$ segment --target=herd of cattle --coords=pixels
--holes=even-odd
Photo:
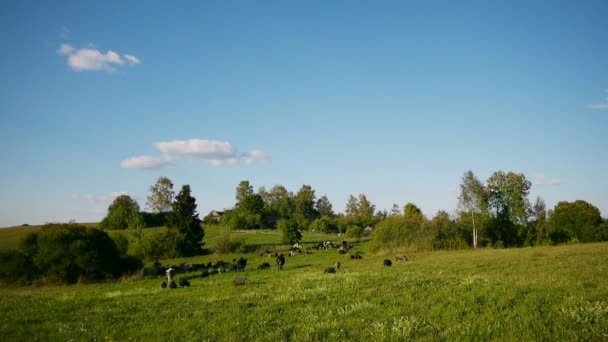
[[[161,283],[161,287],[166,288],[177,288],[177,284],[173,279],[176,273],[200,272],[198,277],[206,277],[216,274],[233,271],[240,272],[244,271],[247,265],[247,260],[240,256],[239,260],[233,258],[232,262],[226,262],[222,260],[199,264],[182,264],[179,266],[174,266],[164,267],[158,262],[151,267],[145,270],[145,274],[152,275],[157,275],[166,274],[168,280]],[[274,253],[266,249],[260,256],[267,255],[274,259],[278,271],[282,270],[286,262],[285,256],[281,253]],[[300,253],[310,254],[311,253],[304,249],[299,244],[295,244],[290,249],[289,255],[293,256]],[[324,273],[334,274],[342,267],[342,262],[336,262],[333,266],[325,267]],[[323,250],[335,248],[335,245],[329,241],[320,242],[316,247],[317,250]],[[347,254],[352,248],[347,241],[343,241],[338,250],[338,254]],[[235,277],[232,282],[237,286],[249,284],[249,280],[241,277]],[[264,262],[257,266],[257,270],[263,270],[271,268],[270,262]],[[357,260],[364,259],[358,250],[357,252],[350,254],[350,259]],[[397,254],[394,261],[408,261],[407,257],[402,254]],[[180,287],[186,287],[191,285],[187,279],[181,279],[179,282]],[[389,259],[383,259],[383,267],[391,267],[393,262]]]

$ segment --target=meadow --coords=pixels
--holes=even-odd
[[[249,264],[243,273],[228,272],[203,278],[197,273],[178,274],[177,279],[189,279],[191,286],[177,289],[162,289],[160,285],[164,277],[133,277],[111,282],[86,285],[28,287],[4,287],[0,296],[0,341],[141,341],[156,340],[205,341],[240,341],[391,340],[607,340],[608,333],[608,244],[604,243],[510,249],[491,249],[431,252],[408,254],[409,262],[394,262],[395,250],[372,254],[367,251],[368,240],[352,241],[354,251],[362,252],[363,260],[352,260],[346,255],[339,255],[336,249],[322,251],[312,250],[312,246],[322,240],[342,241],[338,236],[305,233],[303,245],[313,253],[287,257],[285,270],[258,270],[257,266],[264,261],[274,265],[274,259],[257,254],[206,255],[192,258],[163,261],[163,264],[197,263],[246,257]],[[281,249],[280,234],[275,231],[237,231],[231,235],[259,248]],[[207,247],[211,249],[223,233],[216,228],[207,231]],[[322,270],[338,261],[344,264],[336,274],[324,274]],[[251,283],[237,287],[231,282],[235,276],[246,277]],[[393,259],[393,267],[383,267],[385,258]]]

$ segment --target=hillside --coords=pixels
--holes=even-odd
[[[198,272],[177,275],[177,279],[189,279],[192,286],[172,290],[159,287],[163,277],[136,278],[103,284],[17,288],[3,288],[0,310],[4,318],[0,330],[0,340],[168,340],[403,340],[408,339],[445,340],[602,340],[608,335],[608,243],[514,249],[495,249],[433,252],[408,255],[409,262],[395,262],[393,255],[367,253],[365,241],[353,242],[355,251],[362,252],[363,260],[352,260],[346,255],[339,255],[335,249],[324,251],[311,250],[314,243],[330,237],[306,235],[304,244],[312,253],[288,257],[284,271],[256,269],[261,262],[274,263],[274,259],[256,254],[210,255],[170,261],[177,264],[182,262],[199,263],[243,257],[249,260],[244,273],[224,273],[203,278]],[[249,244],[278,248],[280,239],[277,232],[248,231],[235,233]],[[324,274],[323,270],[338,261],[344,264],[337,274]],[[237,287],[231,281],[236,275],[250,279],[250,284]],[[219,231],[209,230],[209,246],[219,237]],[[393,260],[393,267],[382,266],[385,257]]]

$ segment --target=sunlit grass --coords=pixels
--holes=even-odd
[[[411,261],[394,263],[391,268],[382,266],[382,260],[393,255],[389,253],[366,254],[366,241],[354,245],[364,256],[364,260],[354,260],[333,250],[317,251],[310,248],[319,241],[330,239],[341,241],[339,236],[305,235],[305,245],[312,253],[288,257],[285,270],[256,270],[261,262],[275,263],[273,258],[256,254],[207,255],[186,259],[171,260],[172,263],[226,260],[243,256],[249,260],[246,271],[237,275],[250,279],[250,284],[237,287],[231,283],[237,273],[227,273],[201,278],[198,273],[180,274],[176,278],[189,277],[192,287],[171,290],[160,288],[162,277],[156,277],[88,285],[12,288],[3,288],[0,304],[0,340],[83,341],[95,338],[99,341],[158,340],[226,340],[231,341],[254,340],[437,340],[603,340],[608,333],[608,244],[594,244],[536,248],[418,253],[408,256]],[[247,244],[284,248],[276,231],[245,231],[232,234],[242,237]],[[344,264],[337,274],[323,274],[323,269],[338,261]],[[208,230],[209,246],[220,233],[219,227]]]

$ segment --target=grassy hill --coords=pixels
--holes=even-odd
[[[202,340],[293,340],[297,341],[324,340],[605,340],[608,336],[608,243],[534,248],[421,253],[408,255],[410,262],[395,262],[391,255],[366,253],[366,240],[355,244],[355,250],[363,252],[364,260],[352,260],[346,255],[339,255],[335,249],[288,257],[284,271],[256,269],[261,262],[275,263],[272,258],[256,254],[210,255],[170,261],[198,263],[244,257],[250,261],[244,273],[224,273],[203,278],[197,273],[179,274],[177,279],[188,278],[193,286],[170,290],[159,287],[163,277],[135,278],[93,285],[3,288],[0,303],[0,340],[84,341],[167,340],[197,341]],[[279,232],[235,232],[248,244],[278,248],[280,240]],[[304,239],[307,247],[330,236],[306,234]],[[337,274],[324,274],[323,270],[338,261],[344,264]],[[210,229],[207,234],[209,246],[221,236],[219,229]],[[234,286],[231,279],[239,275],[251,281],[245,286]],[[383,267],[384,258],[393,259],[393,267]]]

